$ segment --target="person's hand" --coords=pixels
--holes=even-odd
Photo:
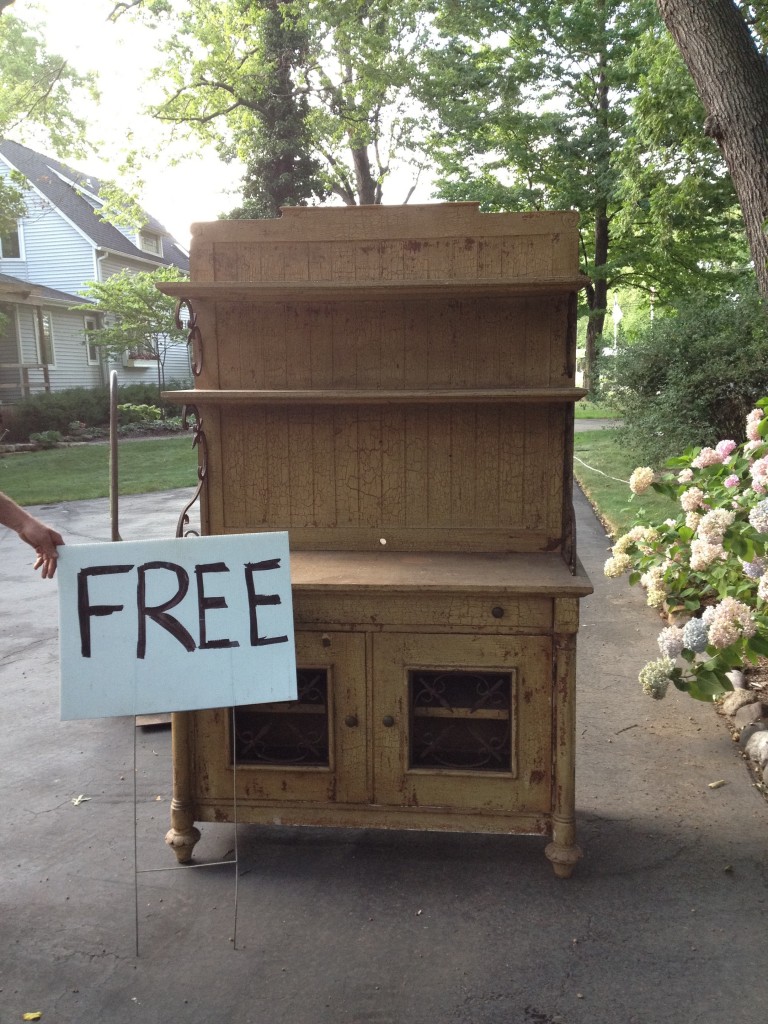
[[[36,549],[37,558],[34,564],[34,569],[42,569],[42,579],[53,578],[56,572],[58,555],[57,546],[65,543],[60,534],[49,526],[30,516],[19,533],[20,538]]]

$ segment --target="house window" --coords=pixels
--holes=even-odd
[[[99,347],[90,340],[88,332],[94,331],[98,329],[98,323],[95,317],[84,317],[84,324],[86,335],[86,342],[87,360],[89,365],[98,365],[100,361],[100,356]]]
[[[156,255],[162,256],[162,244],[160,236],[154,233],[146,232],[139,233],[139,248],[146,252]]]
[[[52,365],[54,361],[52,320],[51,312],[38,307],[36,321],[36,335],[38,354],[38,363],[45,365]]]
[[[21,259],[21,241],[18,226],[15,226],[7,232],[0,235],[0,257],[7,259]]]

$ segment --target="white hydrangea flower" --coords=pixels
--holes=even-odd
[[[669,626],[662,630],[657,639],[659,649],[662,655],[673,660],[679,656],[684,648],[683,629],[677,626]]]
[[[649,467],[638,467],[632,473],[629,480],[629,486],[631,491],[635,494],[639,495],[645,492],[650,486],[654,478],[654,471]]]
[[[723,559],[727,557],[726,553],[721,544],[712,544],[704,540],[692,540],[690,548],[690,566],[693,571],[698,572],[706,570],[712,563],[718,559]]]
[[[694,512],[698,509],[703,506],[704,492],[699,488],[694,487],[686,489],[680,497],[680,504],[684,511],[689,512]]]
[[[666,595],[666,590],[663,583],[664,572],[664,568],[660,566],[653,566],[641,576],[640,582],[647,592],[647,604],[651,607],[660,607],[664,602]]]
[[[621,553],[607,559],[604,566],[604,575],[610,578],[616,578],[622,575],[631,569],[633,564],[631,557],[628,554]]]
[[[649,662],[639,673],[639,679],[644,693],[655,699],[662,699],[666,694],[671,678],[671,674],[674,668],[674,661],[668,657],[663,657],[654,661]]]
[[[724,509],[715,509],[706,513],[701,519],[698,526],[699,537],[713,545],[721,544],[724,534],[735,518],[735,512]]]

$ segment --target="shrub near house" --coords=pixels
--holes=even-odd
[[[629,484],[635,495],[651,487],[680,503],[679,514],[662,522],[640,521],[626,534],[618,538],[605,565],[605,575],[616,578],[628,572],[631,585],[639,582],[646,588],[648,605],[663,609],[670,623],[658,636],[660,657],[648,662],[639,675],[644,692],[657,699],[664,697],[670,683],[696,699],[710,701],[733,688],[727,674],[768,654],[768,417],[768,399],[761,399],[747,417],[745,443],[722,439],[716,446],[692,449],[666,463],[667,471],[657,480],[649,467],[635,470]]]
[[[18,403],[5,424],[8,430],[8,441],[26,442],[31,434],[56,431],[62,436],[77,433],[77,429],[72,426],[79,423],[81,431],[108,427],[110,402],[108,387],[93,388],[75,388],[62,391],[35,395]],[[150,384],[122,385],[118,390],[119,405],[157,409],[164,418],[163,422],[180,417],[180,405],[158,399],[157,386]],[[133,411],[120,416],[120,423],[125,424],[142,418]],[[186,386],[185,381],[171,381],[168,390],[177,390]],[[155,414],[149,414],[153,420],[158,418]]]

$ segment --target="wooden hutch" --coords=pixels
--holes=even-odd
[[[545,851],[559,877],[568,877],[578,857],[574,816],[574,683],[578,601],[592,589],[576,558],[572,498],[573,404],[584,392],[574,387],[576,295],[586,280],[578,274],[576,213],[482,214],[474,202],[415,206],[285,209],[277,220],[200,223],[193,228],[190,282],[158,286],[178,299],[190,318],[195,388],[174,397],[195,407],[201,455],[201,519],[204,534],[289,530],[298,665],[298,701],[173,715],[174,791],[169,842],[181,863],[190,860],[201,822],[233,820],[234,795],[240,822],[503,832],[551,836]]]

